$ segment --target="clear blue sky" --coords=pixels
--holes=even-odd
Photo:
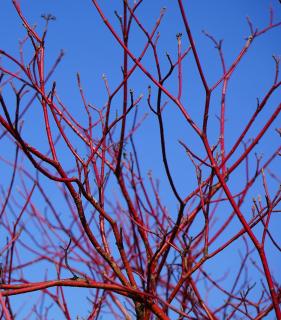
[[[22,11],[30,22],[37,25],[38,30],[42,30],[45,21],[39,16],[50,13],[56,17],[55,21],[50,23],[46,43],[46,68],[52,65],[62,48],[66,53],[53,78],[57,81],[57,90],[65,103],[78,119],[81,115],[81,102],[76,84],[76,73],[79,71],[87,98],[94,106],[103,106],[107,100],[102,75],[105,74],[112,89],[118,84],[121,78],[122,51],[102,22],[90,1],[64,0],[38,0],[34,1],[22,0]],[[260,29],[268,25],[270,4],[274,12],[274,21],[281,21],[281,6],[278,0],[266,1],[247,0],[229,1],[222,0],[212,1],[205,0],[199,1],[186,1],[187,13],[198,51],[209,84],[214,83],[221,74],[221,68],[214,44],[201,33],[204,29],[218,39],[223,39],[226,64],[229,67],[245,43],[245,38],[250,35],[246,17],[250,17],[256,27]],[[227,99],[226,126],[226,139],[230,146],[234,141],[256,107],[256,99],[262,97],[270,86],[274,75],[274,66],[272,54],[281,55],[281,31],[280,27],[255,40],[229,84],[229,95]],[[165,115],[168,155],[174,178],[181,194],[186,194],[193,189],[195,181],[194,171],[187,161],[185,154],[177,141],[180,139],[187,142],[192,139],[191,145],[200,152],[201,148],[179,113],[170,108]],[[162,7],[166,7],[166,13],[160,28],[159,55],[162,63],[168,68],[164,52],[169,52],[174,61],[176,57],[177,43],[175,34],[183,32],[183,47],[186,48],[188,44],[176,1],[166,0],[144,1],[137,14],[150,31]],[[164,174],[159,147],[159,136],[155,118],[150,114],[136,136],[137,146],[140,154],[144,173],[152,170],[154,176],[161,180],[161,195],[166,198],[166,205],[169,210],[174,210],[177,206]],[[18,41],[24,37],[25,32],[10,0],[0,0],[0,48],[18,57]],[[202,114],[204,98],[202,86],[195,68],[193,59],[189,57],[183,63],[184,86],[183,91],[183,101],[190,113],[195,119],[199,119]],[[128,85],[134,89],[135,95],[145,94],[140,106],[141,115],[149,112],[146,102],[147,86],[152,83],[141,72],[137,72]],[[280,138],[272,133],[280,123],[279,115],[262,144],[256,147],[256,152],[264,154],[265,159],[280,143]],[[26,121],[25,135],[36,145],[41,145],[40,123],[29,117]],[[219,95],[215,94],[210,117],[210,135],[215,143],[218,136]],[[118,23],[113,11],[122,11],[118,1],[103,1],[104,11],[116,27]],[[145,40],[136,29],[132,32],[130,41],[132,49],[138,56]],[[210,268],[214,274],[227,270],[231,273],[231,261],[220,260],[219,255]],[[268,108],[258,122],[260,124],[280,100],[280,95],[275,94],[270,101]],[[84,300],[73,304],[73,320],[76,315],[85,316]],[[239,190],[239,180],[244,172],[244,168],[233,178],[232,191]],[[1,143],[1,151],[5,157],[12,158],[8,144]],[[273,252],[271,259],[273,268],[276,272],[281,261]],[[172,93],[176,94],[176,76],[167,83]],[[261,183],[252,192],[252,197],[263,192]],[[0,168],[1,184],[6,186],[4,169]],[[143,63],[149,70],[152,57],[144,59]],[[255,137],[256,131],[252,130],[247,139]],[[273,162],[272,169],[278,170],[277,164]],[[28,56],[30,48],[27,44],[26,51]],[[254,167],[254,159],[249,164]],[[228,253],[234,259],[238,257]],[[250,209],[251,203],[245,209]]]

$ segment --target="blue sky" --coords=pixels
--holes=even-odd
[[[114,89],[121,79],[122,50],[100,19],[91,1],[43,0],[30,1],[21,0],[22,11],[32,25],[37,25],[36,30],[42,30],[45,24],[40,15],[50,13],[57,18],[49,25],[46,43],[46,69],[51,66],[62,49],[65,54],[52,79],[57,81],[57,91],[74,116],[83,121],[81,101],[76,82],[76,73],[79,71],[87,100],[97,107],[103,106],[107,99],[103,78],[106,74],[110,88]],[[212,42],[203,35],[202,30],[209,32],[217,39],[223,39],[223,45],[227,67],[229,67],[244,45],[250,31],[245,16],[250,17],[255,27],[261,29],[268,25],[270,5],[274,10],[274,21],[281,21],[281,7],[279,1],[252,0],[224,1],[193,1],[185,1],[187,14],[208,83],[213,85],[221,74],[221,68],[217,53]],[[256,98],[262,98],[272,83],[274,75],[274,65],[272,54],[281,55],[280,27],[256,39],[241,62],[229,84],[226,117],[226,142],[228,150],[239,134],[256,107]],[[169,185],[165,176],[159,146],[159,134],[155,117],[150,113],[146,102],[147,88],[152,82],[138,70],[128,83],[138,97],[143,93],[144,97],[139,106],[140,115],[148,114],[141,128],[135,135],[136,143],[142,164],[144,176],[150,169],[161,182],[160,195],[165,198],[165,205],[171,212],[177,208],[177,203],[171,193]],[[169,103],[164,115],[166,129],[168,158],[177,187],[182,196],[192,190],[196,182],[194,171],[188,162],[184,151],[178,143],[179,139],[189,143],[198,152],[203,154],[202,146],[177,110]],[[167,7],[160,29],[159,48],[159,57],[164,69],[169,69],[165,55],[167,51],[175,62],[177,51],[176,33],[183,32],[182,44],[185,49],[188,44],[176,1],[155,0],[144,2],[137,14],[148,30],[152,29],[162,7]],[[18,57],[18,43],[26,34],[10,0],[0,0],[0,41],[2,49]],[[204,100],[203,89],[192,58],[188,56],[183,63],[183,104],[195,120],[201,120]],[[36,146],[41,146],[46,138],[40,134],[41,124],[39,111],[33,108],[33,114],[29,113],[25,121],[24,134]],[[280,144],[280,138],[273,130],[280,125],[280,115],[255,151],[265,158]],[[209,135],[212,143],[216,143],[218,136],[218,120],[220,95],[218,90],[214,95],[211,106]],[[102,7],[115,27],[119,25],[113,10],[122,11],[119,1],[103,1]],[[130,47],[137,56],[141,51],[145,38],[134,25],[130,40]],[[225,256],[218,256],[210,264],[213,275],[218,274],[224,270],[232,271],[231,261],[225,261]],[[280,91],[270,99],[268,106],[256,122],[260,126],[280,101]],[[231,187],[232,192],[240,190],[240,182],[245,170],[243,165],[232,178]],[[14,158],[7,140],[6,140],[1,142],[1,152],[7,159]],[[272,252],[270,256],[271,266],[276,272],[281,261],[276,252]],[[155,69],[150,54],[142,60],[145,67],[155,74]],[[173,94],[177,94],[177,79],[174,75],[166,84]],[[4,167],[0,168],[1,183],[5,188],[10,173]],[[82,297],[81,302],[72,306],[73,316],[84,314]],[[263,193],[262,184],[258,183],[248,198]],[[252,129],[246,139],[252,139],[257,134],[257,130]],[[252,174],[255,167],[254,157],[249,160]],[[26,58],[30,56],[30,44],[25,45]],[[68,159],[62,151],[60,155],[63,162],[67,165]],[[270,168],[277,171],[279,166],[275,161]],[[60,204],[58,192],[58,208],[64,211],[64,204]],[[248,202],[244,208],[248,213],[252,203]],[[52,184],[46,184],[47,191],[52,193]],[[272,233],[277,234],[278,226],[276,218],[276,226]],[[117,110],[120,101],[117,99],[114,106]],[[230,257],[235,258],[230,248],[228,253]],[[240,228],[239,223],[232,228]],[[277,186],[272,182],[271,189]]]

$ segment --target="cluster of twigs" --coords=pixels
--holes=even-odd
[[[27,20],[17,0],[12,3],[26,31],[26,38],[21,43],[20,58],[0,49],[1,61],[0,68],[1,140],[15,152],[13,161],[1,156],[2,164],[12,170],[8,187],[2,191],[0,219],[1,233],[6,235],[6,242],[1,242],[1,282],[0,287],[1,319],[16,319],[13,296],[36,291],[40,304],[47,298],[54,303],[66,319],[71,319],[70,305],[74,303],[65,295],[65,287],[85,288],[91,309],[87,319],[97,319],[104,310],[110,311],[115,319],[233,319],[237,318],[260,319],[271,313],[280,319],[280,287],[272,272],[267,250],[281,251],[280,245],[271,230],[271,220],[280,214],[281,191],[279,186],[274,189],[267,179],[280,183],[279,175],[269,170],[272,162],[280,159],[280,146],[265,160],[255,155],[255,149],[280,113],[281,103],[272,107],[269,115],[259,124],[258,119],[274,94],[280,90],[279,69],[279,58],[274,56],[275,72],[273,80],[232,146],[226,143],[226,99],[229,83],[240,62],[256,39],[281,24],[274,22],[272,12],[267,26],[257,31],[249,19],[250,34],[241,50],[230,66],[226,64],[222,43],[205,31],[206,36],[214,43],[220,58],[222,74],[212,85],[208,82],[185,11],[187,6],[180,0],[170,5],[178,6],[185,30],[176,35],[177,53],[176,60],[167,54],[168,69],[160,62],[158,46],[159,36],[158,31],[165,13],[164,9],[150,32],[145,26],[145,19],[138,17],[138,10],[144,0],[123,1],[123,13],[115,12],[119,25],[119,29],[106,17],[98,1],[92,0],[93,6],[123,51],[122,80],[113,90],[104,75],[107,96],[105,105],[98,108],[87,100],[79,73],[77,82],[83,105],[84,118],[75,117],[59,95],[56,82],[49,83],[62,57],[62,52],[52,68],[47,72],[45,66],[45,45],[48,24],[56,18],[51,15],[41,15],[47,22],[42,34]],[[167,142],[166,129],[168,125],[164,116],[167,108],[174,108],[197,137],[200,145],[199,153],[187,139],[181,139],[179,143],[192,167],[195,180],[192,191],[180,192],[179,184],[174,177]],[[147,105],[150,116],[157,119],[162,163],[171,195],[163,197],[153,173],[145,174],[142,168],[143,155],[139,155],[135,135],[136,131],[140,134],[145,115],[138,111],[140,105]],[[183,65],[188,56],[193,58],[204,89],[204,102],[201,122],[191,116],[183,97],[185,91]],[[212,275],[208,266],[220,254],[227,258],[229,248],[239,249],[240,242],[241,256],[235,275],[222,275],[221,280]],[[215,93],[220,95],[219,136],[215,145],[211,143],[209,128],[212,124],[210,105]],[[42,118],[41,131],[35,133],[43,142],[37,146],[30,141],[24,119],[33,115],[36,106]],[[140,71],[151,83],[146,94],[137,96],[129,86],[132,75]],[[141,52],[137,55],[129,48],[135,37],[131,31],[133,24],[146,38]],[[252,202],[252,213],[244,205],[258,181],[262,181],[264,198],[255,198]],[[35,314],[41,319],[48,318],[51,304],[40,310],[35,303],[27,317]],[[253,284],[248,277],[249,263],[260,273],[261,285]],[[247,169],[245,176],[241,177],[238,191],[232,192],[233,177],[242,167]],[[32,58],[25,57],[24,50],[27,41],[32,45]],[[168,88],[170,78],[177,79],[176,95]],[[175,208],[170,210],[166,206],[166,197],[175,199]],[[143,58],[152,54],[151,71],[143,63]],[[42,266],[55,269],[56,274],[40,272]],[[208,300],[209,292],[216,292],[217,304]],[[246,143],[252,128],[257,129],[255,137]],[[57,191],[53,197],[46,188],[50,185]],[[256,167],[253,171],[248,162],[255,158]],[[36,278],[28,271],[31,267],[36,268]],[[116,100],[121,106],[117,114],[114,105]],[[184,46],[187,37],[189,46]]]

